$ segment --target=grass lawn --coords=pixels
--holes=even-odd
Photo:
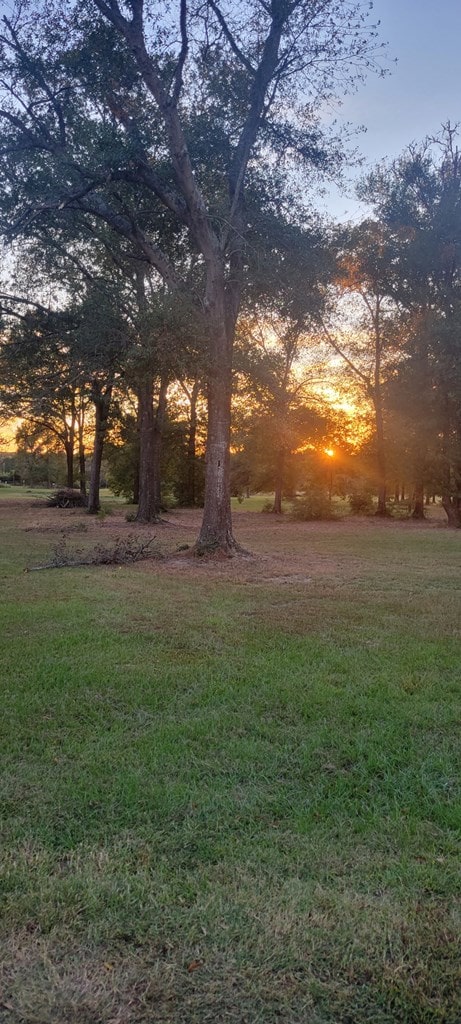
[[[460,779],[461,532],[446,530],[436,520],[423,524],[366,520],[319,524],[292,523],[238,508],[235,513],[237,537],[254,556],[212,566],[181,555],[128,567],[88,567],[25,573],[23,568],[43,562],[63,532],[71,546],[87,548],[127,533],[154,534],[160,548],[171,553],[196,536],[197,513],[174,512],[166,525],[152,528],[125,522],[125,507],[115,501],[111,515],[94,519],[79,511],[46,509],[33,505],[34,495],[8,496],[0,491],[2,746],[3,893],[0,1021],[5,1024],[455,1024],[461,1020]]]

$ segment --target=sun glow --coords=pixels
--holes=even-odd
[[[324,448],[324,452],[328,457],[333,458],[335,454],[335,451],[331,448]]]
[[[0,420],[0,450],[4,452],[11,452],[16,449],[16,433],[23,421],[20,419],[15,419],[7,422]]]

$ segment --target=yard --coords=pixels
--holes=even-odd
[[[201,514],[177,510],[156,528],[126,522],[126,506],[114,501],[108,514],[92,519],[80,511],[47,509],[21,490],[0,489],[1,665],[3,720],[3,894],[0,1020],[3,1024],[409,1024],[458,1024],[461,1018],[460,927],[461,532],[446,529],[436,509],[426,524],[351,518],[322,524],[296,523],[236,507],[234,532],[251,555],[213,564],[191,558],[181,547],[194,541]],[[125,566],[91,566],[24,572],[45,562],[64,533],[67,546],[86,551],[121,536],[151,536],[167,557]]]

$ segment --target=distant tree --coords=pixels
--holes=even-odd
[[[206,396],[202,380],[197,376],[195,379],[182,379],[178,381],[170,397],[169,409],[170,413],[168,428],[167,448],[170,453],[170,467],[171,487],[179,505],[187,507],[203,506],[204,488],[204,454],[206,438]]]
[[[387,479],[385,421],[385,387],[392,373],[393,362],[401,344],[401,324],[396,303],[389,293],[388,278],[394,255],[392,236],[377,222],[368,220],[341,233],[338,246],[338,267],[336,288],[332,297],[332,307],[329,320],[323,319],[323,334],[333,350],[344,362],[346,368],[356,381],[365,399],[371,403],[374,416],[376,471],[378,498],[377,515],[386,516]]]
[[[68,487],[74,487],[74,459],[77,446],[81,457],[84,440],[85,417],[89,403],[81,360],[75,354],[71,345],[75,323],[69,314],[49,315],[45,310],[21,313],[0,346],[0,402],[4,416],[9,415],[11,419],[21,418],[27,420],[37,439],[41,437],[51,439],[65,451]],[[81,485],[84,479],[80,460]]]
[[[301,324],[267,316],[261,322],[247,327],[245,333],[245,350],[241,365],[246,368],[245,378],[250,410],[246,418],[246,439],[244,447],[248,464],[253,466],[253,483],[256,489],[274,489],[274,499],[272,511],[276,514],[282,514],[282,499],[285,492],[292,492],[295,486],[293,474],[293,457],[298,449],[309,442],[318,444],[321,438],[325,438],[326,423],[321,414],[321,403],[314,386],[319,382],[319,367],[313,364],[307,337],[303,334]]]

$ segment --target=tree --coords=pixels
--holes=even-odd
[[[427,140],[422,146],[412,146],[389,168],[379,167],[367,178],[362,191],[372,201],[383,224],[392,231],[396,242],[396,253],[390,285],[392,292],[407,313],[409,343],[400,374],[401,389],[414,437],[415,461],[418,480],[416,514],[423,515],[424,478],[430,476],[437,487],[450,525],[461,527],[461,355],[459,342],[461,321],[461,155],[456,144],[456,132],[448,123],[438,139]]]
[[[393,258],[392,238],[378,222],[368,221],[343,233],[339,241],[337,289],[334,295],[332,317],[329,326],[323,322],[323,332],[335,353],[343,359],[348,370],[355,378],[364,396],[372,404],[374,415],[375,439],[378,498],[377,515],[386,516],[387,477],[385,423],[385,385],[391,373],[391,361],[399,347],[401,327],[396,304],[390,295],[387,282]]]
[[[10,417],[27,419],[37,441],[40,436],[53,439],[65,452],[67,468],[67,487],[74,487],[74,458],[77,441],[81,453],[88,398],[85,389],[84,374],[81,362],[72,349],[73,319],[67,314],[50,316],[45,310],[28,311],[24,314],[16,313],[17,319],[0,348],[0,400],[4,415],[8,412]]]
[[[232,4],[209,0],[204,4],[180,0],[175,11],[134,0],[120,5],[116,0],[94,0],[90,10],[73,5],[63,24],[61,4],[36,43],[13,22],[5,22],[3,82],[11,83],[1,111],[6,135],[3,172],[16,230],[31,231],[38,220],[54,219],[72,209],[105,222],[128,242],[133,256],[150,264],[170,289],[191,293],[187,278],[162,243],[163,236],[137,208],[136,195],[146,196],[151,210],[160,211],[165,225],[174,223],[201,259],[203,284],[197,298],[203,310],[208,348],[208,431],[204,516],[196,550],[235,550],[230,511],[229,452],[233,344],[245,277],[248,212],[245,206],[248,182],[265,152],[268,160],[289,161],[294,156],[298,164],[328,163],[318,119],[326,99],[354,82],[362,69],[376,67],[376,36],[367,19],[368,4],[342,0],[245,0],[235,9]]]
[[[293,490],[292,456],[307,442],[318,442],[325,434],[326,424],[319,411],[320,399],[315,393],[315,386],[319,381],[319,367],[312,364],[312,354],[308,352],[308,337],[303,333],[301,324],[288,320],[282,320],[267,315],[258,323],[247,327],[245,333],[245,351],[242,364],[246,369],[246,388],[252,404],[250,415],[247,419],[246,449],[254,452],[253,461],[257,462],[259,479],[257,489],[272,486],[274,490],[274,501],[272,511],[276,514],[282,514],[282,498],[286,490]]]
[[[102,460],[106,437],[109,427],[113,394],[123,375],[126,356],[132,342],[132,330],[125,311],[120,306],[120,298],[107,281],[95,280],[88,286],[81,302],[73,309],[76,325],[74,342],[84,366],[86,391],[94,411],[94,431],[88,499],[88,514],[96,514],[100,508],[100,481]]]

